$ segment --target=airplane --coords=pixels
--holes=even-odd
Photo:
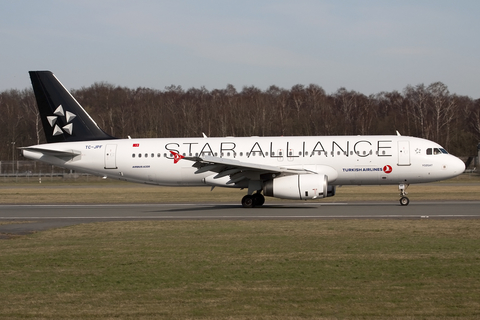
[[[449,153],[437,143],[421,138],[397,135],[343,136],[220,137],[174,138],[135,138],[121,139],[110,136],[101,129],[51,71],[29,71],[47,143],[20,148],[25,158],[42,161],[56,166],[119,180],[163,186],[203,186],[247,189],[247,194],[240,200],[244,208],[260,207],[264,204],[266,196],[285,199],[304,200],[321,199],[335,195],[337,185],[398,185],[400,193],[400,205],[405,206],[410,202],[406,190],[410,184],[432,182],[451,178],[459,175],[465,171],[464,162]]]

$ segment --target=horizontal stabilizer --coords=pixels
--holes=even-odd
[[[57,150],[47,149],[36,147],[25,147],[23,148],[19,148],[23,151],[28,151],[42,154],[43,155],[53,156],[58,157],[74,157],[82,154],[81,153],[80,151],[72,150]]]

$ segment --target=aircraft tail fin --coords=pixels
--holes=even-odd
[[[56,77],[51,71],[29,71],[30,76],[39,111],[41,117],[45,135],[48,143],[61,142],[98,140],[116,139],[103,131],[88,114]]]

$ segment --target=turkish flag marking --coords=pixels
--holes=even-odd
[[[135,143],[134,142],[133,147],[139,147],[139,143]]]

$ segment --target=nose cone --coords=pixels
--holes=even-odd
[[[452,173],[452,176],[456,176],[462,174],[465,170],[466,167],[465,166],[464,162],[460,159],[456,157],[452,156],[452,158],[449,162],[449,167],[448,165],[449,171],[453,172]]]

